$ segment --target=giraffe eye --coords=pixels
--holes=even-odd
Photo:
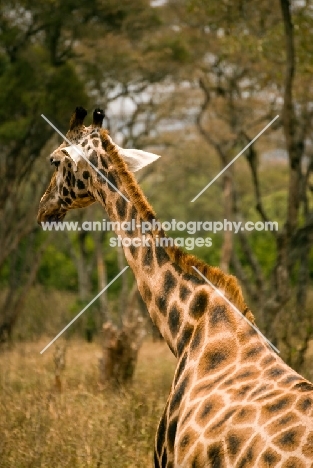
[[[55,166],[57,169],[60,164],[60,161],[58,160],[56,160],[52,157],[51,156],[50,161],[51,165],[55,165]]]

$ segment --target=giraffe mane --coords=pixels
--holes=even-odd
[[[185,252],[175,245],[164,247],[171,261],[180,267],[183,272],[195,276],[194,266],[216,287],[224,291],[227,298],[248,318],[250,322],[255,323],[254,316],[246,304],[243,297],[242,290],[235,276],[224,273],[220,268],[208,265],[203,261],[192,255]],[[104,129],[100,129],[100,136],[103,148],[111,159],[124,186],[134,205],[142,219],[150,221],[156,218],[156,214],[148,202],[144,194],[134,176],[128,169],[127,165],[118,152],[114,144],[111,143],[109,133]],[[163,230],[157,232],[165,237]]]

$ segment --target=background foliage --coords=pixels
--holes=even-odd
[[[60,139],[39,115],[44,114],[65,133],[70,114],[77,105],[103,107],[106,113],[105,123],[117,143],[129,147],[146,148],[162,154],[162,159],[140,175],[141,184],[161,220],[222,220],[226,218],[256,221],[267,219],[278,221],[280,229],[278,235],[254,231],[243,236],[212,234],[213,248],[197,248],[194,253],[210,263],[235,273],[242,283],[248,301],[263,329],[281,350],[286,360],[299,370],[308,374],[309,344],[312,337],[312,248],[312,91],[313,18],[311,1],[295,2],[291,9],[292,16],[295,72],[292,83],[292,128],[293,142],[290,147],[284,125],[286,117],[286,83],[289,57],[280,1],[238,1],[170,0],[164,2],[99,0],[74,2],[10,0],[1,6],[0,25],[0,142],[1,146],[0,229],[0,333],[2,341],[31,339],[43,334],[52,334],[99,290],[99,245],[104,257],[105,281],[112,279],[124,264],[120,253],[109,247],[109,233],[43,233],[35,223],[39,199],[51,175],[46,158]],[[114,284],[108,293],[108,303],[98,303],[92,311],[93,333],[97,333],[105,314],[115,320],[124,313],[121,297],[130,289],[133,279],[129,273],[123,284]],[[281,117],[234,165],[193,204],[189,201],[278,113]],[[68,220],[101,219],[106,215],[97,207],[91,207],[83,213],[71,213]],[[291,156],[291,146],[297,149],[298,184],[296,192],[291,191],[294,160]],[[91,319],[87,316],[74,331],[82,333]],[[289,217],[296,193],[296,216]],[[226,186],[231,187],[231,199],[226,198]],[[282,252],[281,245],[285,242],[287,251]],[[194,235],[206,237],[207,232]]]

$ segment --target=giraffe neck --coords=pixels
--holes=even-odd
[[[116,169],[116,161],[112,162],[112,154],[107,159],[100,156],[97,165],[100,170],[118,190],[118,192],[97,174],[92,174],[92,181],[91,185],[94,197],[103,206],[109,217],[112,226],[117,236],[115,245],[122,245],[127,261],[135,276],[140,294],[147,305],[152,320],[159,330],[174,354],[178,355],[177,342],[180,328],[185,329],[189,318],[184,316],[184,309],[175,305],[175,301],[170,301],[169,297],[179,289],[180,268],[172,262],[165,248],[156,245],[156,239],[160,233],[153,231],[142,232],[143,223],[152,221],[155,217],[132,174],[127,174],[130,183],[136,190],[137,197],[133,195],[120,176],[121,171]],[[119,193],[120,191],[129,201],[128,203]]]
[[[92,180],[89,185],[94,197],[105,209],[111,222],[115,223],[114,229],[123,248],[127,260],[134,273],[141,296],[147,305],[151,318],[175,355],[180,355],[189,341],[203,314],[208,312],[211,291],[204,279],[197,277],[191,267],[199,262],[195,257],[189,255],[185,256],[180,249],[161,246],[157,239],[164,238],[164,233],[157,229],[146,232],[143,238],[142,229],[143,223],[152,223],[155,218],[155,214],[145,198],[138,184],[119,155],[115,145],[105,131],[101,129],[100,134],[103,148],[105,153],[96,146],[93,150],[91,141],[91,155],[89,159],[118,190],[114,188],[105,180],[92,170],[91,176]],[[232,288],[234,292],[233,297],[234,302],[243,312],[245,305],[241,295],[241,291],[233,277],[227,277],[217,268],[205,266],[204,273],[214,276],[213,284],[227,292],[226,288]],[[129,200],[128,203],[121,194]]]

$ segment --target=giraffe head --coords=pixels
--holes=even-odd
[[[48,221],[62,221],[68,210],[86,207],[96,201],[94,194],[95,186],[93,182],[101,180],[102,183],[109,183],[107,178],[101,179],[101,174],[108,176],[109,163],[105,149],[108,142],[113,143],[109,135],[102,127],[104,112],[100,109],[96,109],[93,114],[93,124],[87,127],[83,123],[87,111],[81,107],[77,107],[70,121],[69,130],[66,135],[71,144],[64,142],[50,155],[50,163],[56,167],[48,187],[40,201],[37,219],[38,223]],[[126,162],[129,170],[136,171],[160,157],[140,150],[126,150],[115,145],[119,154]]]

